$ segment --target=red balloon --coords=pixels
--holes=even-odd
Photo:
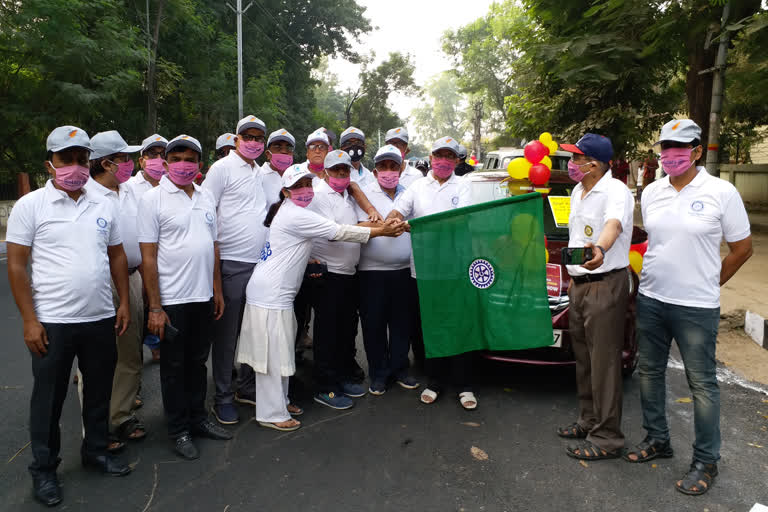
[[[539,163],[531,166],[529,173],[529,179],[532,184],[536,186],[540,186],[546,184],[550,178],[551,173],[550,169],[546,167],[546,165]]]
[[[541,162],[544,157],[549,155],[550,150],[541,142],[537,140],[528,143],[524,148],[524,155],[527,160],[533,164],[537,164]]]

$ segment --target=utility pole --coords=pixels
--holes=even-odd
[[[473,125],[474,129],[473,138],[473,143],[475,155],[478,162],[482,162],[481,147],[481,126],[483,114],[483,100],[478,100],[473,106],[473,110],[474,114],[473,119]]]
[[[237,8],[232,7],[228,2],[227,5],[237,16],[237,53],[238,75],[238,105],[239,119],[243,119],[243,64],[242,33],[242,15],[252,6],[252,2],[242,10],[242,0],[237,0],[236,2]]]
[[[700,74],[713,72],[713,80],[709,130],[706,158],[706,168],[709,173],[715,176],[719,176],[719,142],[722,104],[724,93],[724,80],[727,58],[727,52],[729,40],[729,33],[726,29],[727,22],[730,12],[731,1],[727,1],[724,6],[721,20],[718,51],[713,68],[700,72]],[[732,183],[735,173],[730,173]],[[706,46],[710,46],[708,40]]]

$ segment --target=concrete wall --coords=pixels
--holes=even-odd
[[[3,233],[7,227],[8,219],[13,206],[16,202],[14,199],[9,201],[0,201],[0,227],[2,229]]]
[[[735,185],[739,191],[744,201],[768,201],[768,164],[720,164],[720,177],[725,180],[729,181]]]

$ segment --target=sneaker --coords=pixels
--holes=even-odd
[[[362,385],[350,382],[346,382],[341,385],[341,389],[343,394],[349,397],[356,398],[362,397],[366,394],[366,390]]]
[[[380,380],[376,379],[378,380],[373,381],[370,386],[368,391],[373,395],[378,396],[383,395],[386,391],[386,384],[384,380]]]
[[[236,392],[234,398],[235,401],[242,404],[246,404],[256,406],[255,398],[255,394],[248,393],[244,393]]]
[[[237,424],[239,421],[239,415],[237,409],[234,404],[230,403],[225,404],[220,404],[212,406],[212,411],[214,416],[218,422],[224,425],[228,425]]]
[[[328,407],[339,410],[343,410],[351,408],[354,406],[354,402],[349,397],[336,395],[333,391],[329,393],[319,393],[314,396],[314,400],[319,403]]]
[[[397,377],[397,383],[402,387],[410,390],[418,388],[420,384],[417,379],[409,375],[405,374]]]

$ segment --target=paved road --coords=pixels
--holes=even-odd
[[[586,468],[563,454],[564,443],[552,433],[555,426],[573,420],[576,402],[572,371],[484,365],[477,412],[464,412],[453,398],[445,395],[432,407],[419,404],[416,393],[395,388],[381,397],[368,396],[359,400],[355,409],[338,413],[311,403],[307,376],[302,376],[297,392],[307,411],[301,418],[305,427],[296,433],[282,434],[246,422],[236,426],[232,442],[199,441],[202,457],[196,462],[180,462],[170,451],[164,433],[159,394],[159,367],[148,363],[144,372],[144,418],[151,433],[145,441],[130,446],[124,456],[135,465],[135,471],[126,478],[110,478],[84,471],[79,465],[79,407],[73,385],[63,413],[63,461],[60,472],[65,500],[59,510],[162,511],[430,511],[505,511],[614,510],[631,511],[708,510],[712,512],[749,510],[755,502],[768,503],[768,420],[768,395],[733,384],[723,384],[723,460],[715,487],[704,497],[686,497],[673,490],[673,481],[687,469],[691,452],[692,404],[673,402],[689,396],[682,370],[671,368],[668,385],[673,443],[678,457],[657,462],[656,467],[613,461],[592,462]],[[29,357],[21,339],[21,326],[8,289],[5,264],[0,264],[0,335],[4,343],[0,380],[0,510],[40,510],[31,498],[31,485],[26,469],[31,456],[28,448],[13,457],[28,442],[27,419],[31,381]],[[638,381],[630,379],[625,385],[624,430],[631,442],[641,439]],[[489,460],[479,461],[470,454],[473,446],[486,451]]]

